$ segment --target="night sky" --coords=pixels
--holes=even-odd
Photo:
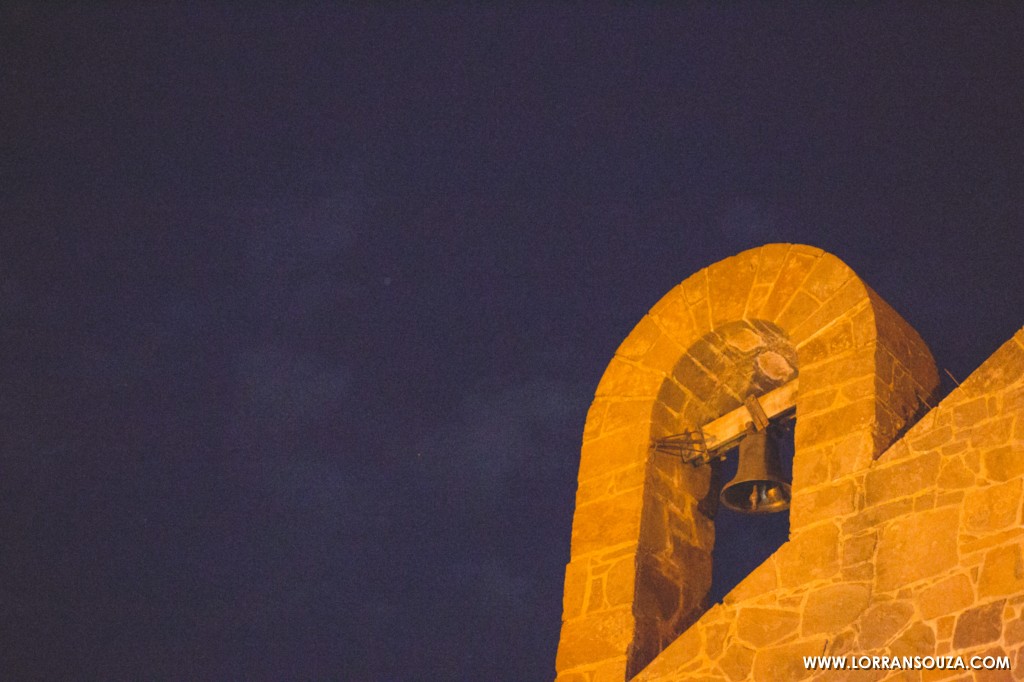
[[[754,4],[559,5],[505,10],[483,5],[354,5],[128,4],[0,4],[0,672],[5,679],[131,679],[550,680],[553,674],[583,422],[597,382],[618,344],[660,296],[694,271],[750,247],[778,241],[813,244],[841,257],[922,334],[941,366],[962,380],[1024,323],[1024,13],[1021,4]]]

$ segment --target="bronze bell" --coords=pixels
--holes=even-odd
[[[739,461],[736,476],[721,490],[720,499],[723,504],[734,511],[750,514],[779,512],[789,508],[791,496],[791,486],[782,478],[780,460],[773,440],[765,430],[756,431],[749,427],[747,433],[740,442],[739,451]]]

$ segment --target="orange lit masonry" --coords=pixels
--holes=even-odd
[[[836,256],[805,245],[771,244],[739,254],[701,270],[671,290],[644,316],[617,350],[600,381],[585,424],[557,660],[557,682],[835,679],[836,672],[804,669],[803,656],[1009,656],[1016,680],[1024,676],[1024,551],[1024,329],[1018,332],[937,406],[938,373],[927,346],[909,325]],[[748,395],[765,395],[797,379],[789,540],[713,607],[704,603],[713,571],[714,524],[708,498],[719,494],[708,467],[653,453],[652,442],[700,428],[743,406]]]

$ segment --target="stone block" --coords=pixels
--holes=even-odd
[[[582,440],[585,442],[590,439],[597,437],[600,431],[604,413],[608,404],[606,400],[597,399],[593,402],[588,409]]]
[[[711,304],[713,322],[716,326],[741,319],[744,314],[750,290],[753,285],[758,266],[758,251],[751,250],[742,253],[710,266],[708,272],[709,300]]]
[[[690,358],[707,371],[713,378],[718,378],[725,367],[731,362],[722,351],[721,347],[722,341],[720,334],[707,335],[688,347],[686,351]]]
[[[953,490],[948,492],[936,492],[934,498],[934,502],[932,506],[936,507],[941,507],[949,505],[961,505],[966,493],[962,490]],[[938,489],[942,489],[941,484]]]
[[[876,393],[877,388],[875,379],[871,376],[854,379],[844,384],[840,388],[840,392],[843,402],[853,402],[865,398],[873,397]]]
[[[632,605],[635,594],[636,561],[632,555],[618,560],[609,566],[604,580],[604,589],[605,607],[615,607]]]
[[[871,560],[874,556],[875,551],[877,544],[877,534],[874,532],[867,532],[859,535],[847,538],[843,543],[842,554],[842,561],[844,565],[852,565]]]
[[[954,457],[944,457],[941,464],[939,476],[937,481],[939,488],[946,490],[966,488],[975,485],[975,475],[966,465],[961,457],[958,456]]]
[[[843,285],[832,291],[830,296],[814,311],[792,329],[791,337],[796,343],[835,321],[842,319],[849,320],[854,310],[865,301],[865,289],[860,279],[851,276]],[[805,285],[805,290],[814,295],[810,287],[810,277]],[[851,334],[849,347],[853,347]]]
[[[875,355],[876,365],[875,375],[878,381],[878,386],[887,390],[880,392],[886,396],[890,396],[895,388],[899,378],[900,363],[896,356],[885,339],[881,339],[877,346]]]
[[[791,510],[791,522],[794,527],[804,526],[819,520],[840,517],[853,513],[855,509],[856,493],[856,485],[852,479],[847,479],[808,490],[799,488],[794,489]]]
[[[676,413],[669,409],[659,401],[655,401],[651,407],[650,422],[650,434],[651,438],[660,438],[678,433],[683,429],[683,424],[687,423]]]
[[[711,329],[706,318],[699,323],[695,320],[693,312],[680,291],[677,296],[670,298],[666,296],[649,314],[669,337],[680,346],[685,347]]]
[[[801,391],[800,396],[800,414],[801,418],[813,417],[813,416],[830,410],[834,410],[839,407],[840,394],[838,386],[825,386],[813,392],[807,391]]]
[[[839,568],[839,528],[831,523],[824,523],[794,531],[792,539],[786,543],[776,552],[775,557],[781,586],[788,589],[803,586],[810,582],[835,576]]]
[[[898,517],[905,516],[913,512],[914,504],[913,498],[906,497],[873,507],[869,507],[857,514],[842,521],[842,529],[845,534],[857,534],[869,529],[877,527],[883,522]]]
[[[662,622],[667,622],[680,613],[693,613],[698,607],[699,601],[711,584],[711,558],[707,552],[697,547],[684,545],[675,549],[675,554],[670,561],[642,555],[638,564],[635,606],[637,612]]]
[[[677,284],[659,299],[649,310],[649,314],[653,316],[675,308],[681,305],[685,306],[686,300],[682,290],[681,284]]]
[[[759,381],[763,381],[769,386],[773,387],[778,384],[790,381],[795,378],[797,371],[795,366],[796,362],[795,357],[791,359],[782,353],[774,351],[763,351],[756,356],[755,365],[756,375]]]
[[[824,444],[820,446],[798,451],[799,455],[793,463],[793,489],[808,488],[824,484],[831,480],[830,467],[834,448],[833,444]]]
[[[804,289],[819,301],[826,301],[842,290],[845,285],[852,281],[859,281],[850,268],[838,258],[828,252],[822,252],[814,264],[803,285]],[[867,296],[861,285],[861,297]]]
[[[937,619],[936,624],[936,634],[939,640],[947,640],[951,639],[956,618],[956,615],[948,615]]]
[[[1017,414],[1018,416],[1024,413],[1024,384],[1020,384],[1009,390],[1002,392],[1001,397],[1002,399],[1001,414]]]
[[[1002,619],[1005,600],[995,602],[970,609],[960,614],[957,620],[954,632],[953,645],[955,649],[964,649],[996,641],[1000,639],[1002,632]]]
[[[636,489],[643,485],[646,468],[645,463],[638,458],[633,464],[602,474],[596,474],[581,477],[578,485],[576,498],[578,502],[584,503]],[[586,466],[586,471],[593,471],[602,465],[600,461],[589,462],[592,466]]]
[[[614,562],[623,557],[635,557],[637,550],[637,544],[632,542],[616,546],[613,546],[608,550],[597,553],[593,561],[592,573],[602,572],[603,567],[609,566]]]
[[[1004,640],[1007,645],[1012,646],[1024,642],[1024,619],[1017,618],[1005,625],[1004,632]]]
[[[754,650],[739,644],[734,644],[725,651],[725,654],[719,662],[719,667],[726,676],[732,682],[739,682],[742,680],[747,680],[750,674],[754,657]]]
[[[832,655],[842,655],[856,652],[856,640],[857,634],[855,630],[851,628],[847,628],[838,632],[832,633],[826,653]]]
[[[718,623],[708,625],[705,630],[705,637],[706,641],[705,648],[705,652],[709,659],[713,661],[718,659],[722,653],[724,645],[730,629],[730,623]]]
[[[851,350],[855,347],[854,327],[851,320],[847,315],[844,318],[823,329],[811,333],[812,335],[796,343],[801,358],[804,362],[815,363],[841,354]]]
[[[827,643],[827,637],[820,636],[811,639],[784,645],[760,649],[755,652],[752,671],[752,679],[756,682],[772,682],[804,680],[809,678],[815,673],[804,668],[803,657],[821,655]]]
[[[648,398],[636,398],[632,399],[620,399],[607,401],[601,418],[599,435],[606,435],[621,430],[638,430],[647,432],[650,424],[653,401]],[[648,433],[644,433],[644,441]]]
[[[838,387],[828,386],[821,390],[810,393],[801,392],[800,399],[800,414],[801,418],[809,417],[836,408],[839,395],[839,391]]]
[[[666,376],[665,374],[642,365],[634,361],[618,357],[613,357],[606,369],[595,392],[595,397],[614,397],[618,398],[635,397],[654,398]]]
[[[774,286],[792,245],[788,244],[774,243],[765,245],[757,249],[759,256],[758,269],[755,280],[755,286]]]
[[[859,305],[849,313],[849,318],[851,322],[854,337],[853,342],[854,349],[873,345],[877,341],[878,337],[875,322],[875,317],[874,308],[869,300],[863,304]]]
[[[589,582],[586,603],[584,609],[586,613],[605,610],[609,606],[605,597],[605,576],[593,576]]]
[[[1012,340],[1005,343],[973,374],[964,383],[974,392],[978,394],[990,393],[1012,385],[1024,376],[1024,352],[1019,345]]]
[[[571,561],[566,567],[563,596],[563,621],[575,618],[582,614],[586,597],[589,577],[588,562],[584,561]]]
[[[833,478],[845,473],[861,472],[868,466],[878,451],[875,446],[874,442],[864,431],[855,431],[845,438],[835,441],[831,456],[830,467]]]
[[[611,546],[636,541],[639,536],[642,502],[642,491],[631,491],[578,506],[574,518],[571,540],[571,552],[574,557]]]
[[[669,377],[660,387],[656,400],[673,413],[680,414],[684,411],[684,408],[694,397],[683,387],[678,383],[674,377]]]
[[[988,451],[983,454],[983,460],[985,476],[992,481],[1007,481],[1024,475],[1024,449],[1003,446]]]
[[[743,326],[728,325],[719,331],[723,336],[723,340],[730,356],[736,358],[744,358],[765,348],[767,344],[766,338],[762,335],[764,330],[744,324]]]
[[[857,618],[869,604],[870,588],[864,584],[837,584],[818,589],[808,594],[803,613],[801,632],[804,636],[822,633],[831,633],[839,631]]]
[[[945,445],[953,439],[953,430],[949,424],[937,425],[927,429],[915,430],[908,434],[906,440],[911,449],[918,452],[930,452]]]
[[[934,630],[927,624],[918,622],[911,625],[893,641],[889,648],[891,655],[913,657],[934,655],[936,651],[936,640]]]
[[[811,362],[810,358],[799,357],[802,386],[831,386],[838,387],[850,381],[863,377],[874,377],[875,371],[874,349],[870,346],[855,346],[852,350],[842,353],[828,356],[819,361]]]
[[[933,585],[922,590],[918,599],[918,607],[924,619],[928,620],[944,615],[961,611],[971,605],[974,601],[974,590],[970,579],[966,574],[960,573],[941,580]]]
[[[714,375],[691,355],[687,354],[682,355],[672,371],[672,375],[679,384],[700,400],[707,400],[714,395],[720,384],[719,377]]]
[[[823,304],[804,290],[797,290],[782,310],[774,317],[774,321],[785,329],[793,330],[798,328],[815,313],[821,309]],[[809,327],[803,327],[805,336],[808,332]],[[803,336],[795,336],[794,340],[799,341]]]
[[[909,623],[914,613],[914,607],[910,602],[901,600],[894,600],[876,603],[866,610],[860,620],[860,632],[858,638],[858,645],[860,649],[865,651],[879,649],[884,646]]]
[[[868,471],[865,481],[866,504],[873,506],[897,498],[915,495],[930,487],[934,487],[939,471],[940,457],[938,453],[931,453],[900,461],[895,464]]]
[[[1021,501],[1021,479],[1017,478],[1004,483],[969,490],[965,496],[963,508],[962,523],[963,530],[972,535],[979,535],[996,532],[1016,524]]]
[[[1015,543],[1010,545],[993,548],[986,553],[978,582],[978,592],[980,597],[985,597],[1024,594],[1024,560],[1021,544]]]
[[[798,291],[806,278],[818,256],[790,250],[783,262],[768,299],[761,310],[761,317],[777,320],[780,312]],[[812,301],[817,302],[810,294],[803,294]]]
[[[958,430],[970,429],[988,416],[988,412],[987,401],[985,397],[980,397],[953,406],[953,426]]]
[[[744,318],[749,319],[762,317],[761,312],[763,308],[770,298],[772,284],[755,284],[750,291],[744,313]]]
[[[894,519],[883,528],[878,547],[876,580],[878,590],[884,592],[900,588],[906,584],[945,572],[958,562],[956,529],[959,519],[958,511],[954,506],[917,513]]]
[[[980,537],[961,535],[959,539],[961,555],[965,557],[973,553],[1012,543],[1019,543],[1024,542],[1024,527],[1014,526],[1006,530],[991,534],[986,534]]]
[[[736,631],[738,638],[756,648],[767,646],[795,634],[800,624],[800,613],[793,611],[770,608],[747,607],[740,610],[736,622]]]
[[[876,406],[873,399],[865,399],[805,418],[798,418],[796,428],[797,438],[801,441],[798,446],[803,443],[812,443],[816,444],[841,439],[853,433],[869,434],[876,415]],[[844,467],[844,471],[853,471],[857,470]],[[863,464],[857,461],[857,465]]]
[[[622,682],[627,664],[627,658],[624,656],[605,661],[595,667],[589,682]]]
[[[708,295],[708,270],[704,269],[692,275],[680,284],[681,289],[687,303],[693,305],[706,299]]]
[[[987,421],[982,425],[970,430],[970,446],[975,449],[986,450],[1007,444],[1011,437],[1013,422],[1013,415]],[[1018,451],[1017,458],[1024,458],[1024,453]]]
[[[623,358],[637,361],[642,359],[645,355],[654,345],[657,339],[664,333],[651,316],[644,316],[617,349],[615,355]]]
[[[645,423],[634,423],[631,428],[621,428],[586,442],[582,444],[579,475],[580,482],[600,476],[606,476],[613,472],[645,463],[650,445],[649,438],[649,429]],[[590,500],[578,496],[578,503]]]
[[[633,616],[630,608],[622,608],[614,610],[596,613],[583,618],[567,621],[563,625],[556,660],[556,669],[560,671],[573,669],[585,665],[625,656],[628,647],[633,635]]]
[[[968,450],[968,444],[963,438],[956,440],[951,440],[942,446],[942,457],[963,457],[966,464],[970,465],[972,472],[981,473],[981,458],[976,452]],[[978,467],[976,467],[968,460],[973,456],[977,456],[978,462]]]
[[[699,334],[698,338],[712,331],[714,327],[712,321],[711,309],[709,301],[706,297],[695,302],[689,304],[691,314],[694,321],[694,333]]]

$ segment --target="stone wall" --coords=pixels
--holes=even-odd
[[[1024,525],[1024,333],[1022,329],[959,387],[866,468],[851,467],[816,493],[813,507],[829,509],[795,531],[788,542],[658,656],[635,679],[639,681],[837,680],[1023,679],[1024,675]],[[802,656],[823,654],[862,656],[1005,655],[1011,657],[1012,671],[832,671],[813,673],[803,668]]]
[[[933,361],[920,337],[842,262],[817,248],[777,243],[748,251],[696,273],[666,295],[641,321],[617,351],[599,385],[585,425],[570,562],[566,570],[562,631],[556,664],[559,682],[623,681],[643,670],[639,679],[745,679],[763,648],[778,645],[824,646],[832,631],[803,623],[805,588],[834,587],[852,606],[873,600],[872,557],[916,532],[909,527],[879,538],[872,524],[913,512],[938,513],[944,507],[919,501],[900,472],[895,494],[880,491],[875,459],[921,415],[938,382]],[[704,596],[710,581],[714,528],[707,501],[717,495],[707,470],[649,454],[652,440],[698,426],[741,405],[744,395],[763,392],[799,374],[790,541],[731,593],[724,604],[705,612]],[[806,608],[823,612],[831,593],[821,591]],[[774,679],[771,665],[761,655],[765,679]]]

